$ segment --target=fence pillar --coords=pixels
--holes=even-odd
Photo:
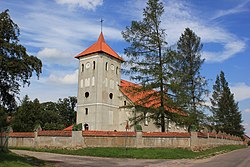
[[[143,148],[143,143],[142,132],[141,131],[137,131],[136,134],[136,148]]]
[[[191,132],[190,142],[190,146],[191,150],[196,150],[199,146],[198,137],[198,133],[196,132]]]
[[[83,136],[82,135],[82,131],[72,131],[72,147],[84,147]]]

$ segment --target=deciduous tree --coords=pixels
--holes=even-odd
[[[31,84],[29,80],[32,76],[34,71],[38,77],[41,72],[42,66],[41,60],[34,56],[28,55],[26,49],[23,45],[19,44],[19,39],[20,31],[18,25],[13,22],[8,13],[8,10],[3,11],[5,12],[0,13],[0,106],[5,107],[8,111],[12,111],[16,107],[15,98],[19,93],[21,84],[22,86]]]

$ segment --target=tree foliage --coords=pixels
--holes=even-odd
[[[161,22],[161,17],[164,11],[163,3],[158,0],[148,0],[146,8],[143,11],[143,17],[142,21],[132,21],[131,26],[127,27],[125,31],[122,32],[123,38],[131,45],[125,49],[125,54],[129,57],[128,63],[131,67],[129,73],[131,74],[131,78],[141,85],[143,87],[138,87],[138,91],[156,90],[148,93],[145,97],[141,99],[141,104],[150,102],[153,96],[155,101],[159,101],[159,106],[150,108],[147,112],[148,112],[147,116],[155,121],[156,124],[160,126],[162,131],[165,131],[166,124],[166,120],[170,117],[170,112],[165,109],[166,104],[167,87],[169,80],[167,73],[168,67],[168,60],[169,62],[166,46],[167,48],[166,35],[165,31],[162,27]],[[146,115],[143,114],[137,118],[141,121],[141,116]],[[142,110],[146,111],[145,108]]]
[[[40,125],[43,130],[61,130],[75,123],[75,115],[76,97],[70,97],[62,99],[59,99],[57,103],[53,102],[48,102],[40,103],[38,99],[33,100],[32,102],[26,95],[21,104],[18,108],[16,113],[14,113],[14,119],[12,125],[14,131],[18,131],[23,132],[28,131],[32,131]]]
[[[9,112],[16,107],[15,98],[17,94],[19,94],[21,85],[29,85],[30,83],[29,79],[32,77],[32,73],[35,72],[38,77],[41,72],[42,66],[41,60],[36,57],[28,55],[25,47],[19,44],[19,39],[20,31],[17,24],[15,24],[8,14],[8,10],[3,11],[5,12],[0,13],[0,106],[7,108]]]
[[[201,58],[201,54],[202,46],[200,39],[190,28],[186,28],[184,32],[179,39],[177,43],[177,48],[176,52],[172,58],[170,69],[171,77],[171,83],[169,86],[172,92],[172,96],[175,102],[175,105],[185,111],[189,114],[188,120],[188,124],[198,127],[201,123],[204,118],[203,110],[202,106],[204,105],[204,98],[208,93],[207,86],[207,82],[205,78],[200,74],[202,64],[204,63],[204,59]]]
[[[211,109],[213,116],[212,116],[215,129],[218,131],[226,132],[226,133],[234,135],[241,136],[244,134],[244,129],[242,125],[241,126],[242,121],[242,117],[238,107],[238,103],[234,101],[234,94],[232,93],[231,92],[227,82],[223,71],[222,70],[220,74],[216,79],[215,83],[213,86],[213,92],[212,96],[211,101],[212,106]]]

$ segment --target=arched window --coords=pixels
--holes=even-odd
[[[108,62],[106,62],[105,69],[107,72],[108,70]]]
[[[82,64],[81,71],[82,72],[84,72],[84,64]]]
[[[110,99],[114,98],[113,97],[113,93],[110,93],[109,96]]]
[[[93,69],[95,69],[95,61],[93,61]]]
[[[117,66],[116,68],[116,74],[118,74],[118,70],[119,70]]]

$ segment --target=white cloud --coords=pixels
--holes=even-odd
[[[95,10],[97,6],[101,6],[103,4],[103,0],[54,0],[59,4],[64,4],[69,5],[69,6],[74,8],[75,7],[79,7],[90,10]]]
[[[64,52],[54,48],[45,48],[43,49],[37,53],[37,56],[41,58],[63,58],[68,57],[68,53],[66,52]]]
[[[230,87],[231,91],[234,93],[235,97],[236,100],[239,101],[243,100],[248,99],[250,98],[250,86],[246,85],[248,84],[242,83],[238,83]]]
[[[202,18],[200,14],[203,11],[196,11],[193,7],[188,1],[173,0],[164,1],[165,12],[162,18],[163,29],[166,29],[167,37],[167,42],[171,45],[175,44],[178,40],[180,36],[184,31],[188,27],[192,29],[200,38],[201,36],[201,42],[205,45],[211,43],[222,46],[222,49],[219,51],[205,51],[201,54],[206,60],[208,62],[222,62],[230,58],[243,51],[246,47],[246,43],[233,34],[229,32],[225,29],[220,26],[217,22]],[[138,9],[136,12],[131,11],[131,13],[136,14],[139,21],[141,18],[141,14],[138,15]],[[142,9],[139,10],[142,12]]]
[[[54,48],[44,48],[38,52],[36,56],[42,60],[43,64],[45,64],[49,66],[57,64],[58,65],[60,65],[72,67],[77,67],[77,60],[75,59],[74,58],[75,55],[71,54],[70,52],[64,51]]]
[[[47,82],[51,83],[60,84],[77,84],[78,82],[78,70],[75,70],[74,73],[63,75],[65,76],[60,76],[53,74],[52,74],[47,78]]]
[[[250,113],[250,108],[248,108],[244,110],[242,111],[245,112]],[[248,125],[248,124],[247,123],[247,125]]]
[[[213,19],[215,19],[225,16],[238,13],[249,11],[249,0],[247,0],[234,7],[226,10],[220,10],[217,12],[216,13],[212,18]]]
[[[214,43],[218,45],[222,45],[223,49],[218,52],[209,52],[203,51],[203,57],[209,62],[221,62],[228,59],[238,53],[243,51],[246,46],[245,42],[239,39],[234,35],[228,32],[224,29],[218,25],[208,23],[195,13],[193,11],[189,4],[182,1],[175,1],[171,0],[173,1],[169,1],[164,5],[166,5],[165,10],[166,10],[164,18],[164,22],[163,22],[166,26],[168,34],[168,39],[170,44],[176,42],[186,27],[191,28],[197,35],[201,37],[201,42],[205,44],[208,43]]]

